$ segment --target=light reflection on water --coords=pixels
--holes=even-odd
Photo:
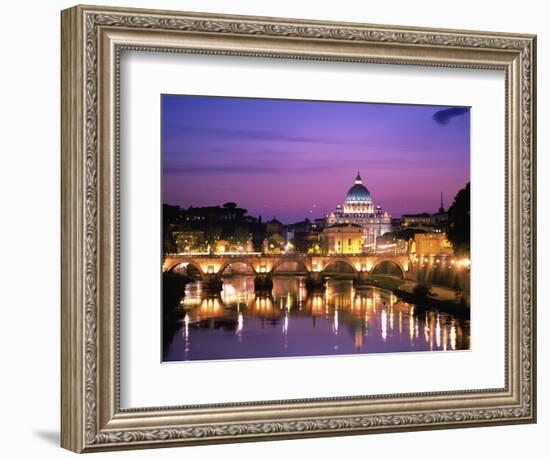
[[[188,284],[180,304],[186,312],[181,325],[169,344],[163,360],[168,361],[224,359],[320,355],[420,351],[444,351],[469,349],[470,337],[469,323],[447,314],[412,305],[401,300],[391,292],[377,288],[355,289],[350,280],[328,280],[324,293],[308,293],[304,285],[304,279],[299,277],[274,277],[272,295],[255,295],[253,276],[236,276],[224,279],[223,293],[216,297],[204,297],[201,282]]]

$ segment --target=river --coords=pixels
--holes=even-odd
[[[253,276],[235,276],[224,279],[223,291],[216,297],[205,297],[200,281],[187,284],[179,306],[183,309],[178,322],[171,325],[170,335],[165,336],[164,361],[213,360],[277,357],[362,354],[373,353],[468,350],[470,346],[470,322],[439,311],[405,302],[389,291],[374,287],[355,289],[351,280],[328,280],[324,293],[308,293],[304,285],[304,277],[275,277],[271,296],[255,295]]]

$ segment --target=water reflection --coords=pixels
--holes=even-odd
[[[275,278],[271,295],[254,294],[253,277],[241,276],[225,279],[222,293],[216,297],[205,297],[200,282],[188,284],[180,304],[185,313],[181,326],[169,343],[164,357],[165,361],[223,359],[292,356],[417,351],[438,351],[469,349],[469,323],[452,316],[402,301],[391,292],[374,287],[357,290],[349,280],[328,280],[324,293],[308,293],[304,285],[304,278],[288,277]]]

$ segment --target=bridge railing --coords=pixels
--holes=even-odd
[[[221,258],[241,258],[245,257],[264,258],[313,258],[317,257],[328,258],[339,258],[343,257],[356,258],[373,257],[378,258],[407,257],[410,255],[406,253],[399,254],[377,253],[344,253],[340,254],[336,253],[330,254],[319,254],[297,253],[283,253],[279,254],[271,253],[247,252],[242,253],[188,253],[174,253],[166,254],[165,257],[182,257],[210,259]]]

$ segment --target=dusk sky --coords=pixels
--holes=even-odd
[[[397,218],[403,213],[437,212],[442,190],[446,209],[451,204],[455,194],[470,180],[470,109],[461,107],[403,105],[190,96],[162,95],[162,110],[163,202],[184,207],[212,206],[231,201],[248,210],[249,214],[262,217],[264,221],[275,217],[287,224],[308,218],[323,217],[344,201],[358,170],[376,205],[380,205]]]

